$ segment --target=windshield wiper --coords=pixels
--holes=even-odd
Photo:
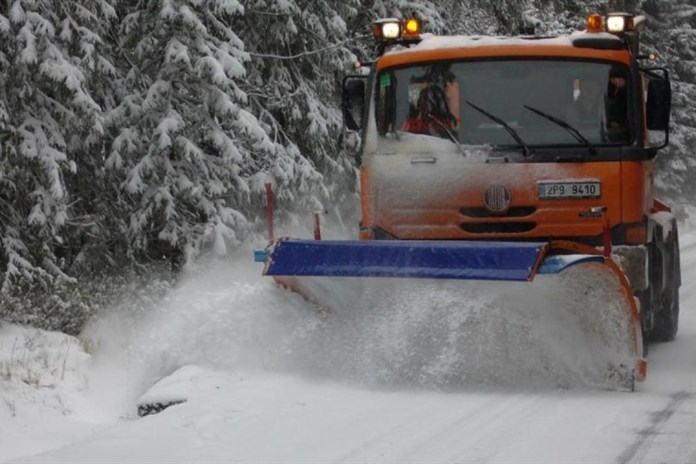
[[[548,120],[560,126],[570,133],[575,139],[586,146],[590,154],[596,157],[598,153],[596,149],[587,138],[580,133],[577,129],[567,122],[561,119],[533,107],[524,104],[523,107]]]
[[[467,100],[466,103],[473,108],[493,121],[501,125],[519,144],[523,148],[523,153],[525,157],[530,155],[530,150],[528,146],[521,137],[516,130],[512,127],[504,120],[492,114],[480,107]]]

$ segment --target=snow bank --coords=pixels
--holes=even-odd
[[[82,419],[90,407],[84,401],[84,393],[87,386],[87,371],[89,358],[76,338],[62,334],[8,324],[0,322],[0,461],[23,455],[34,454],[66,443],[86,435],[98,426]]]
[[[86,383],[85,369],[89,358],[76,338],[59,333],[0,323],[0,385],[3,391],[3,401],[0,405],[0,414],[7,416],[16,416],[21,410],[34,411],[50,410],[60,414],[71,413],[76,399],[75,393],[84,390]]]

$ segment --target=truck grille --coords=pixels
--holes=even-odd
[[[464,223],[460,224],[461,229],[469,233],[483,234],[488,233],[522,233],[531,231],[536,227],[536,223],[532,222],[479,222],[475,223]]]
[[[525,207],[512,207],[502,213],[495,213],[481,207],[460,208],[460,213],[465,216],[474,218],[503,217],[524,217],[532,215],[536,212],[536,208],[532,206]]]

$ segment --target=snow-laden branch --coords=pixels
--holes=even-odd
[[[357,37],[352,37],[339,42],[319,49],[302,52],[294,55],[285,56],[281,55],[269,54],[264,54],[252,52],[247,52],[250,56],[259,58],[268,59],[291,60],[313,55],[337,48],[342,46],[347,43],[358,39],[364,36],[355,36]]]

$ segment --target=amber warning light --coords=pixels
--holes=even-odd
[[[587,32],[604,32],[602,17],[598,14],[590,14],[587,19]]]
[[[417,37],[420,35],[421,25],[420,21],[415,18],[410,18],[404,22],[404,28],[403,35],[406,37]]]

